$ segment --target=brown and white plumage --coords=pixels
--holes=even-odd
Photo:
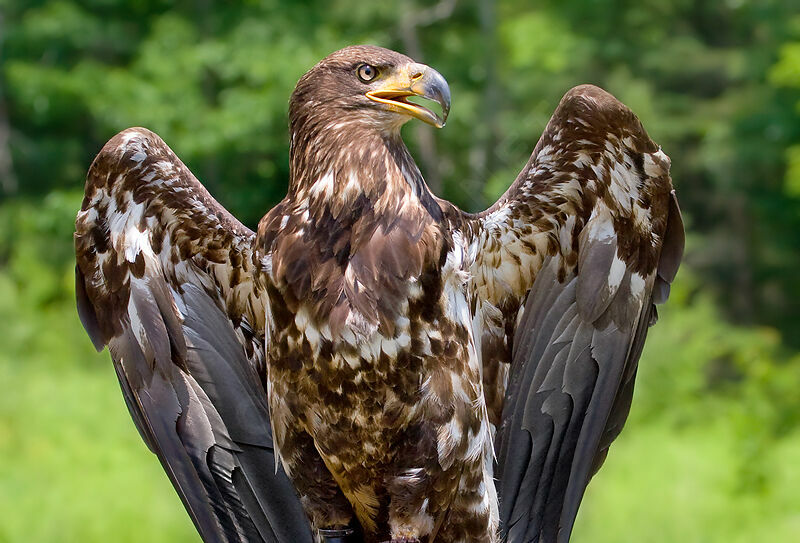
[[[208,541],[311,541],[301,504],[315,529],[357,529],[354,540],[497,541],[499,528],[507,541],[567,541],[585,487],[627,417],[637,364],[648,326],[656,319],[653,303],[664,302],[683,250],[683,227],[668,172],[669,162],[627,108],[596,86],[576,87],[564,97],[528,163],[507,193],[485,213],[470,215],[431,194],[400,137],[399,127],[412,116],[440,127],[443,119],[404,100],[406,95],[422,95],[449,107],[449,91],[438,73],[399,54],[375,47],[352,47],[329,55],[300,80],[290,103],[291,171],[288,196],[265,216],[254,235],[218,205],[157,136],[143,129],[130,129],[110,140],[91,167],[76,236],[78,306],[84,324],[98,349],[108,343],[130,411],[147,444],[158,455],[202,535]],[[275,452],[293,485],[275,465]]]
[[[652,142],[633,113],[607,92],[585,84],[566,93],[527,164],[511,188],[492,208],[478,217],[474,277],[478,304],[483,304],[485,317],[491,324],[483,327],[485,375],[501,377],[484,383],[487,389],[504,390],[503,371],[490,366],[511,360],[497,444],[501,520],[509,541],[567,541],[586,485],[605,459],[610,443],[619,434],[630,408],[635,374],[648,327],[656,321],[655,303],[665,302],[683,253],[684,237],[681,217],[669,175],[669,158]]]
[[[293,488],[283,473],[277,474],[263,381],[264,367],[263,341],[264,295],[254,270],[253,245],[255,235],[220,207],[158,136],[145,129],[133,127],[109,140],[90,168],[83,205],[76,222],[76,292],[80,317],[96,348],[109,347],[125,400],[142,438],[159,459],[205,541],[312,541],[310,529],[293,519],[303,516]]]

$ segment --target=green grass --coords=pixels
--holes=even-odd
[[[0,541],[5,542],[184,542],[199,541],[190,521],[155,457],[144,446],[127,413],[110,363],[95,368],[49,369],[36,363],[20,366],[0,365],[0,380],[3,384],[3,396],[0,400],[0,509]]]
[[[714,542],[741,543],[757,541],[782,542],[796,541],[800,530],[800,463],[800,434],[783,440],[769,454],[768,463],[776,467],[763,491],[748,491],[742,488],[738,479],[740,462],[737,437],[721,422],[713,422],[707,427],[678,432],[660,424],[636,428],[624,433],[612,447],[608,460],[589,487],[577,521],[574,539],[577,543],[659,542],[704,543]]]
[[[0,543],[91,542],[197,542],[199,538],[156,458],[143,444],[127,412],[107,353],[97,354],[80,326],[70,300],[58,299],[40,306],[31,303],[27,285],[18,286],[0,272],[0,319],[4,343],[0,353],[0,498]],[[69,273],[65,272],[63,282],[70,282]]]

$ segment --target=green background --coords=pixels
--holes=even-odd
[[[116,2],[109,0],[28,2],[0,0],[0,542],[186,542],[199,540],[155,458],[144,447],[127,415],[107,353],[95,354],[74,312],[71,235],[87,166],[105,141],[122,128],[140,124],[158,132],[222,203],[250,226],[285,192],[287,175],[287,100],[297,78],[327,53],[351,43],[373,43],[401,50],[439,70],[450,82],[453,99],[449,126],[440,131],[412,122],[403,133],[434,191],[473,211],[487,206],[513,181],[562,94],[574,84],[589,82],[603,86],[630,106],[670,157],[688,232],[686,260],[643,354],[631,419],[587,493],[576,527],[574,542],[733,542],[800,541],[800,7],[795,0],[725,0],[452,1],[385,4],[370,1]]]

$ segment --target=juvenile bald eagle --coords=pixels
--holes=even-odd
[[[142,128],[126,129],[106,143],[89,170],[84,201],[76,222],[77,298],[81,320],[98,350],[108,345],[128,408],[145,442],[159,458],[204,540],[306,542],[318,537],[330,541],[567,542],[585,488],[627,418],[639,355],[657,303],[665,301],[683,251],[683,226],[669,175],[669,159],[650,139],[633,113],[604,90],[589,85],[573,88],[563,98],[523,171],[496,204],[480,214],[468,214],[431,194],[401,138],[400,127],[412,117],[442,127],[449,111],[450,91],[441,74],[398,53],[360,45],[332,53],[301,78],[290,100],[291,163],[288,195],[262,219],[256,234],[225,212],[158,136]],[[413,95],[440,103],[442,116],[406,99]]]

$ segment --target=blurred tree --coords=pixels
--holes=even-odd
[[[789,1],[727,2],[596,0],[578,3],[544,0],[533,7],[520,0],[445,0],[396,7],[353,0],[296,2],[262,1],[231,3],[150,1],[129,3],[100,0],[5,1],[0,46],[0,189],[4,194],[38,198],[53,189],[78,187],[94,152],[115,132],[131,125],[144,125],[161,134],[221,201],[251,226],[284,193],[287,174],[286,103],[297,77],[326,53],[352,42],[372,42],[406,50],[445,73],[453,88],[454,104],[449,129],[434,134],[428,127],[414,125],[408,134],[411,146],[436,190],[471,211],[484,207],[506,188],[526,159],[561,94],[572,85],[587,81],[605,86],[633,108],[674,160],[673,175],[693,230],[703,234],[702,249],[686,257],[735,321],[775,325],[794,346],[800,345],[800,283],[794,279],[800,264],[800,165],[800,122],[796,105],[800,99],[800,23]]]

